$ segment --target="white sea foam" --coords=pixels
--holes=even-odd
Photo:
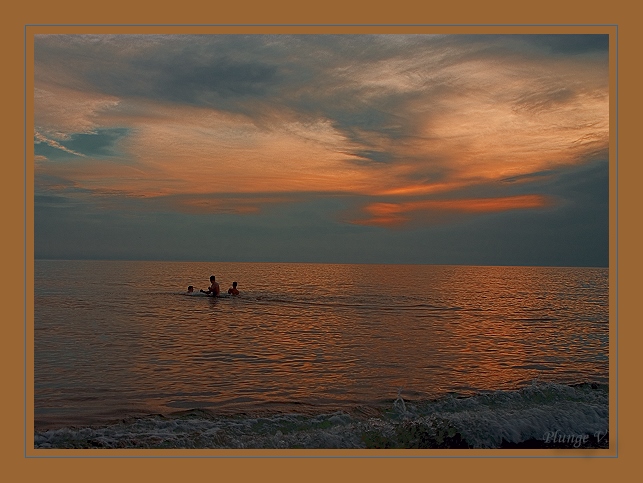
[[[504,443],[520,443],[531,440],[546,441],[546,434],[589,435],[608,431],[608,392],[605,386],[568,386],[550,383],[536,383],[518,391],[496,392],[465,398],[449,396],[436,401],[409,405],[399,394],[390,411],[381,416],[365,419],[342,412],[312,416],[295,414],[278,414],[268,417],[214,417],[202,411],[194,411],[168,417],[152,416],[95,428],[65,428],[35,432],[35,448],[330,448],[417,447],[421,448],[442,447],[500,448]]]

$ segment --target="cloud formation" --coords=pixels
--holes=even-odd
[[[332,222],[352,226],[413,229],[503,212],[549,211],[568,202],[566,193],[551,194],[546,188],[563,174],[607,158],[609,140],[608,35],[37,35],[35,41],[35,111],[36,193],[41,196],[87,196],[84,200],[109,200],[120,206],[139,199],[150,210],[199,215],[254,216],[274,207],[330,199],[339,201]],[[61,185],[74,186],[77,192],[58,192]]]

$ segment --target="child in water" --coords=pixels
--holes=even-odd
[[[237,288],[237,283],[236,281],[232,283],[232,287],[229,288],[228,293],[228,294],[235,295],[239,295],[239,291]]]

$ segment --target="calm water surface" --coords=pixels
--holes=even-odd
[[[389,406],[401,393],[407,401],[423,401],[454,393],[461,395],[522,388],[535,379],[557,383],[608,382],[608,269],[569,268],[219,263],[64,261],[35,261],[35,427],[96,423],[123,417],[204,408],[220,414],[314,413]],[[185,295],[187,285],[207,289],[209,275],[215,274],[224,292],[234,280],[239,281],[240,297],[219,299]]]

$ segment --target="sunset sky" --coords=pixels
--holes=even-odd
[[[369,263],[441,263],[446,264],[608,266],[609,79],[608,35],[455,35],[36,35],[34,51],[35,258],[52,258]]]

